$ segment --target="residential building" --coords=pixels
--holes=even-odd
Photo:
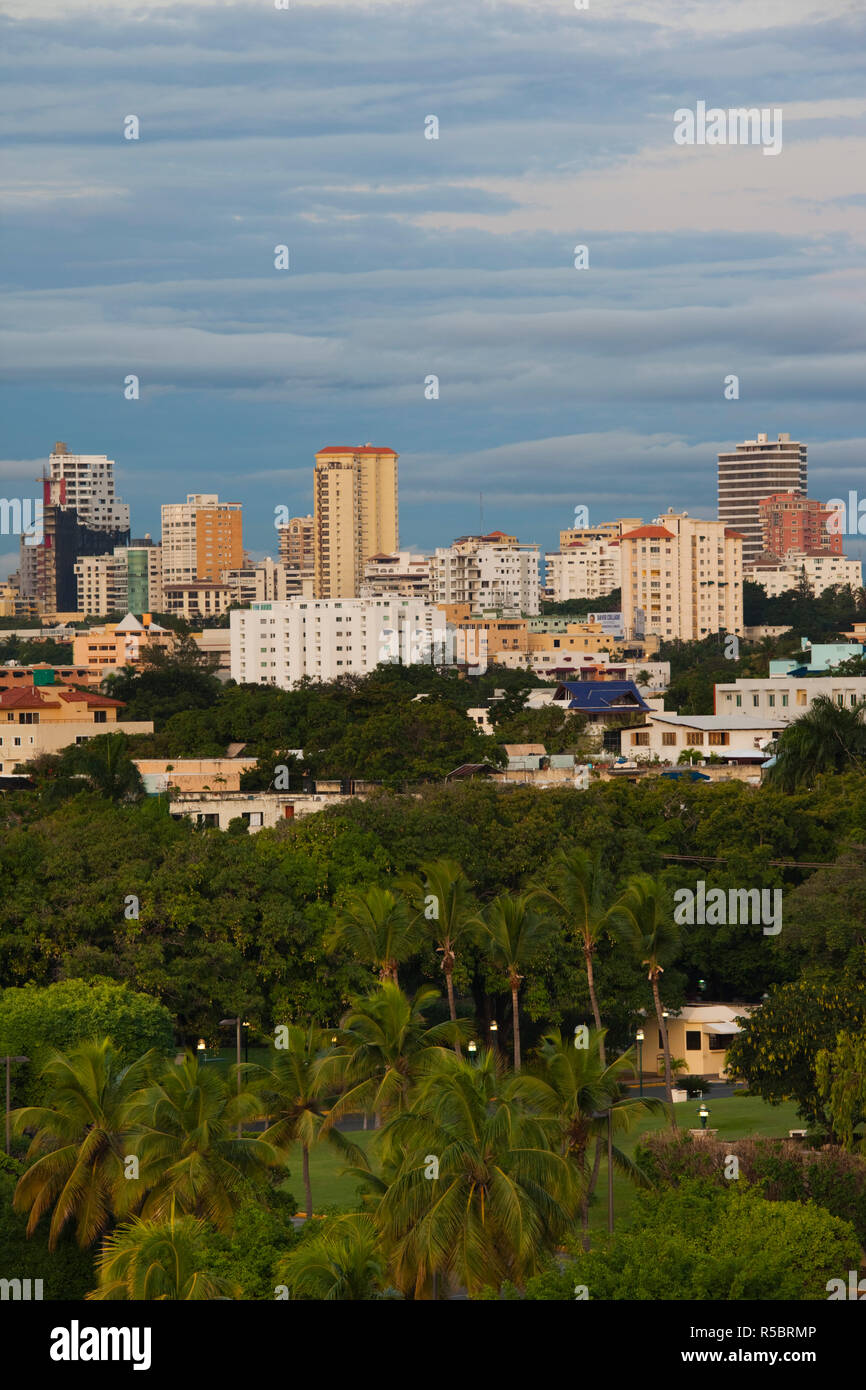
[[[387,554],[383,553],[371,556],[365,561],[360,597],[373,597],[386,594],[416,598],[423,602],[431,602],[431,565],[429,557],[419,555],[406,551],[400,551]]]
[[[225,582],[200,581],[188,583],[168,582],[163,579],[163,611],[168,615],[180,617],[189,622],[197,622],[221,616],[236,599],[230,585]]]
[[[150,614],[144,614],[141,622],[129,612],[122,621],[90,629],[73,637],[73,658],[76,665],[93,667],[104,670],[139,664],[148,645],[170,651],[177,641],[176,635],[152,621]]]
[[[804,578],[816,596],[837,585],[850,585],[854,590],[863,586],[862,562],[848,559],[840,554],[810,554],[789,551],[784,559],[773,559],[762,556],[743,568],[744,580],[758,584],[771,598],[796,589]]]
[[[706,758],[713,754],[724,761],[762,764],[767,758],[766,747],[786,725],[783,719],[769,715],[749,714],[744,711],[702,716],[683,715],[658,709],[648,709],[642,727],[622,730],[619,750],[626,756],[636,759],[656,759],[676,763],[683,750],[696,751]]]
[[[516,615],[533,616],[539,613],[539,550],[537,546],[518,542],[516,538],[498,531],[482,536],[468,535],[457,538],[450,547],[437,549],[431,560],[431,589],[433,600],[437,605],[464,604],[474,613],[493,608],[512,611]]]
[[[116,546],[112,554],[101,556],[83,556],[74,562],[74,568],[77,584],[77,612],[84,616],[101,616],[120,611],[126,612],[128,608],[128,584],[125,548]]]
[[[291,596],[289,573],[283,565],[268,557],[256,564],[233,570],[226,570],[222,578],[232,594],[231,602],[243,604],[259,601],[284,600]]]
[[[244,820],[250,834],[310,815],[354,799],[364,800],[363,792],[355,789],[357,784],[350,782],[347,791],[341,791],[342,783],[326,784],[315,782],[316,791],[277,792],[271,791],[243,792],[236,791],[210,792],[184,792],[173,795],[169,812],[173,819],[189,819],[200,826],[210,826],[226,831],[233,821]]]
[[[371,555],[396,552],[399,548],[398,521],[398,456],[394,450],[367,444],[363,446],[330,446],[316,453],[314,481],[314,594],[321,599],[359,597],[364,576],[364,563]]]
[[[96,736],[116,732],[135,734],[153,733],[153,721],[123,721],[118,717],[124,703],[90,691],[81,691],[48,679],[49,669],[32,686],[2,690],[0,694],[0,775],[13,775],[19,765],[28,763],[42,754],[55,754],[70,745],[83,743]]]
[[[342,675],[369,673],[381,662],[428,663],[446,648],[446,619],[440,610],[415,600],[384,596],[377,598],[303,600],[296,598],[282,602],[254,603],[250,609],[231,611],[231,676],[238,683],[269,683],[288,689],[307,677],[328,682]]]
[[[277,527],[279,542],[279,560],[287,572],[287,590],[289,594],[304,594],[313,597],[315,566],[315,524],[313,515],[292,517],[286,523]]]
[[[590,724],[605,727],[615,727],[636,715],[647,715],[650,708],[632,681],[564,681],[559,684],[553,698],[552,705],[570,711],[582,713]]]
[[[188,494],[186,502],[162,505],[162,586],[187,585],[199,582],[219,583],[224,571],[242,568],[245,562],[242,537],[242,504],[220,502],[217,494]]]
[[[621,586],[621,563],[620,540],[611,541],[573,542],[569,547],[545,555],[546,575],[546,586],[553,602],[564,602],[575,599],[603,598]]]
[[[667,640],[699,640],[715,632],[743,633],[742,583],[742,536],[719,521],[695,519],[671,509],[652,524],[622,535],[622,617],[627,636],[635,636],[643,630]]]
[[[99,668],[87,666],[54,666],[49,663],[35,663],[27,665],[18,666],[11,664],[0,667],[0,689],[10,690],[44,685],[100,687],[105,672]]]
[[[765,678],[743,678],[727,683],[719,683],[714,686],[714,709],[720,717],[728,717],[732,714],[740,714],[755,719],[773,719],[784,725],[805,714],[818,696],[825,696],[841,707],[853,708],[866,698],[866,676],[835,676],[807,675],[773,676]]]
[[[808,555],[842,555],[843,546],[841,532],[829,530],[827,522],[836,514],[818,501],[792,491],[772,494],[758,503],[764,553],[782,559],[791,551]]]
[[[76,510],[57,500],[63,493],[63,482],[45,481],[46,500],[43,509],[43,539],[41,544],[33,548],[36,558],[35,596],[44,613],[78,613],[78,576],[75,570],[76,562],[84,557],[111,556],[116,548],[129,540],[129,530],[107,530],[103,526],[93,527],[82,522]],[[27,547],[22,544],[22,566]],[[102,513],[108,515],[110,509],[106,508]]]
[[[636,529],[642,525],[642,518],[621,518],[614,521],[600,524],[596,526],[576,527],[561,530],[559,534],[560,552],[576,544],[592,544],[599,543],[612,544],[620,540],[624,532]]]
[[[82,526],[98,531],[128,533],[130,524],[129,507],[116,496],[114,474],[115,463],[105,455],[72,454],[65,443],[57,442],[48,460],[49,472],[48,480],[53,486],[46,489],[45,502],[50,501],[66,509],[75,511]]]
[[[780,433],[775,441],[770,441],[767,434],[758,434],[756,439],[743,442],[731,452],[721,452],[718,456],[718,487],[719,519],[724,525],[741,533],[743,537],[743,563],[752,562],[764,548],[759,503],[775,494],[791,492],[805,496],[807,492],[807,445],[791,441],[789,433]]]
[[[256,767],[258,761],[254,758],[232,757],[227,756],[201,759],[188,758],[162,759],[134,759],[143,781],[145,790],[148,794],[162,794],[171,789],[184,793],[212,792],[239,792],[242,775]]]
[[[162,546],[154,541],[148,532],[143,538],[130,540],[126,549],[127,587],[127,608],[134,613],[163,612],[162,577]]]

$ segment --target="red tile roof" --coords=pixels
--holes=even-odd
[[[664,527],[660,526],[647,525],[623,534],[622,540],[645,539],[675,539],[672,533],[668,532]]]
[[[0,710],[37,710],[43,708],[62,708],[62,703],[84,703],[88,709],[123,708],[124,702],[100,695],[68,688],[32,686],[1,690],[0,695]]]
[[[736,538],[745,539],[744,534],[735,529],[726,527],[724,530],[724,534],[725,538]]]

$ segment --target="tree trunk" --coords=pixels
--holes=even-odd
[[[446,980],[446,985],[451,1021],[456,1023],[457,1019],[452,976],[453,962],[446,963],[445,959],[443,959],[443,968]],[[457,1056],[462,1059],[462,1053],[459,1038],[455,1037],[455,1051]]]
[[[597,1183],[602,1150],[602,1140],[597,1137],[591,1178],[582,1200],[581,1209],[582,1241],[584,1250],[589,1251],[591,1242],[588,1229],[589,1219],[589,1204]]]
[[[587,978],[592,1010],[596,1028],[600,1031],[602,1027],[599,1008],[595,988],[591,950],[585,948],[585,955]],[[606,1067],[606,1058],[604,1042],[600,1040],[599,1049],[601,1064]]]
[[[671,1061],[668,1032],[665,1024],[659,992],[657,974],[653,971],[651,978],[654,999],[659,1030],[663,1040],[665,1064],[665,1084],[668,1103],[672,1105],[672,1082]],[[672,1109],[672,1125],[676,1128],[676,1119]]]
[[[309,1148],[306,1144],[302,1144],[302,1172],[306,1201],[306,1220],[311,1221],[313,1214],[313,1207],[309,1163]]]
[[[518,1000],[518,995],[519,983],[512,980],[513,1031],[514,1049],[514,1066],[515,1072],[519,1072],[521,1065],[520,1032],[519,1027]]]

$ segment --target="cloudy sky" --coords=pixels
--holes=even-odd
[[[204,489],[245,505],[245,540],[255,554],[274,553],[274,507],[311,511],[313,453],[325,444],[383,443],[400,453],[401,542],[421,550],[478,526],[503,529],[552,549],[579,504],[597,521],[622,514],[649,517],[670,505],[714,515],[717,450],[757,434],[785,431],[809,444],[812,496],[866,495],[864,262],[866,246],[866,12],[860,0],[593,0],[581,11],[569,0],[293,0],[281,11],[272,0],[0,0],[4,72],[4,441],[0,471],[3,495],[27,496],[54,441],[116,458],[119,489],[132,506],[134,534],[159,531],[159,504]],[[675,145],[674,110],[696,106],[782,108],[783,152],[767,158],[759,147]],[[140,377],[140,400],[124,400],[126,375]],[[290,270],[274,269],[275,246],[289,246]],[[725,400],[725,377],[739,376],[739,400]],[[139,118],[140,139],[124,139],[126,116]],[[589,247],[589,268],[574,268],[575,245]],[[439,377],[439,399],[425,400],[425,378]],[[439,119],[439,140],[425,139],[426,117]]]

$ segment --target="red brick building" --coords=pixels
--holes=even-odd
[[[828,532],[827,521],[831,514],[819,501],[791,492],[774,493],[759,502],[759,509],[764,551],[782,558],[791,550],[809,555],[830,554],[842,555],[842,534]]]

